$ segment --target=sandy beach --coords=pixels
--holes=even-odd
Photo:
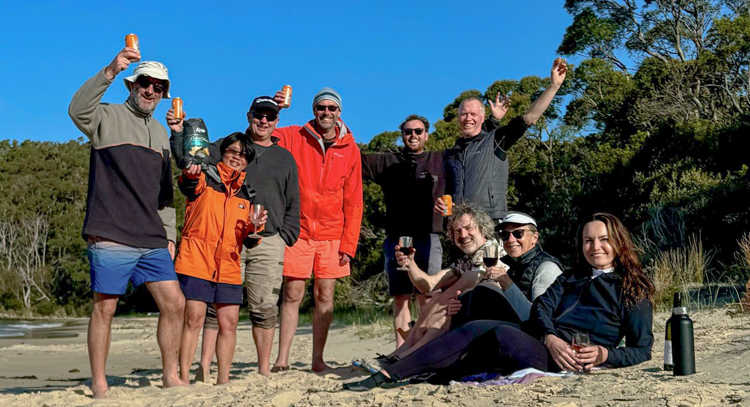
[[[85,341],[85,321],[76,321],[66,328],[80,334],[74,338],[28,339],[10,338],[0,340],[0,406],[83,406],[87,405],[170,406],[352,406],[360,405],[469,406],[513,405],[518,406],[712,406],[717,405],[750,406],[750,368],[747,363],[750,352],[750,317],[729,317],[724,309],[692,314],[695,325],[697,375],[677,378],[662,370],[664,324],[668,314],[655,314],[655,342],[651,361],[630,368],[600,371],[563,378],[545,377],[528,384],[482,387],[464,385],[438,386],[424,384],[360,393],[342,392],[341,384],[363,375],[349,365],[352,358],[390,352],[396,344],[389,331],[379,325],[336,328],[331,331],[325,358],[336,369],[325,374],[315,374],[309,371],[311,336],[310,327],[301,327],[295,340],[292,354],[293,370],[267,378],[257,374],[256,356],[248,323],[241,323],[231,383],[222,387],[199,383],[187,388],[161,390],[159,354],[155,338],[156,318],[117,318],[113,328],[113,339],[107,369],[111,387],[109,400],[94,401],[87,386],[89,370]]]

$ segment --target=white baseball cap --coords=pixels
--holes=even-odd
[[[536,220],[530,216],[524,213],[520,212],[509,212],[506,216],[502,218],[498,224],[498,227],[502,227],[503,224],[509,223],[518,224],[522,225],[531,224],[537,227]]]

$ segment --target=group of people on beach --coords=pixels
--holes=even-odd
[[[289,95],[281,91],[254,99],[247,114],[248,128],[214,141],[204,162],[191,161],[183,149],[183,135],[190,122],[170,109],[165,118],[172,135],[152,115],[161,100],[170,97],[171,84],[166,66],[156,61],[140,62],[124,83],[130,94],[124,104],[101,103],[102,97],[118,75],[142,57],[137,49],[125,46],[110,64],[84,83],[71,100],[69,114],[78,128],[91,140],[91,153],[87,210],[82,235],[87,241],[94,304],[87,335],[94,398],[107,397],[106,363],[110,342],[111,324],[119,297],[125,294],[128,283],[147,286],[160,310],[157,337],[162,356],[164,387],[187,386],[200,331],[204,330],[201,360],[195,379],[209,381],[211,359],[216,355],[218,370],[217,384],[228,383],[235,346],[240,307],[246,296],[260,375],[290,370],[290,352],[308,279],[314,276],[312,371],[327,371],[323,353],[332,318],[335,281],[350,274],[350,264],[356,253],[363,211],[362,179],[368,179],[383,187],[386,209],[385,269],[393,302],[397,350],[374,361],[359,357],[353,363],[374,373],[369,379],[344,385],[344,389],[361,391],[428,374],[436,381],[487,371],[511,371],[531,366],[543,370],[585,370],[597,365],[628,366],[649,359],[653,336],[651,330],[651,284],[643,272],[627,230],[613,214],[595,214],[578,229],[578,265],[564,274],[561,262],[541,249],[538,223],[531,215],[507,210],[508,151],[544,113],[565,79],[567,67],[563,59],[553,62],[549,85],[522,115],[500,126],[511,101],[501,94],[489,102],[491,117],[486,119],[486,104],[476,97],[463,100],[457,110],[461,136],[453,147],[444,151],[426,151],[430,123],[423,116],[409,115],[400,126],[404,147],[397,153],[361,154],[351,132],[341,119],[342,98],[333,88],[323,88],[312,100],[313,119],[302,126],[277,127],[281,110],[289,105]],[[177,184],[187,203],[178,253],[171,164],[172,157],[182,171]],[[447,269],[442,267],[443,249],[438,235],[444,233],[459,253]],[[589,333],[592,344],[574,349],[570,344],[574,332]],[[280,318],[279,353],[272,367],[270,358],[277,322]],[[420,307],[419,318],[412,324],[408,304],[415,293]],[[251,210],[263,205],[256,223],[250,222]],[[399,237],[411,237],[411,247],[400,247]]]

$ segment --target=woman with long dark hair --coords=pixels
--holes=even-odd
[[[595,366],[622,367],[638,364],[650,359],[653,341],[652,326],[652,305],[653,285],[645,274],[628,231],[614,215],[599,212],[584,221],[577,231],[577,266],[563,275],[534,303],[530,319],[522,327],[510,323],[484,320],[471,322],[434,340],[410,355],[386,367],[366,380],[344,384],[344,390],[364,391],[434,371],[433,381],[441,382],[483,372],[498,371],[504,374],[530,367],[545,371],[588,370]],[[591,345],[574,351],[570,344],[574,333],[589,333]],[[617,348],[623,337],[626,338],[624,347]]]

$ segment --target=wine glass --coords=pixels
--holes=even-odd
[[[499,246],[495,245],[489,245],[483,248],[483,261],[486,267],[493,267],[497,265],[498,261]]]
[[[571,346],[576,353],[580,351],[583,348],[591,346],[589,334],[585,333],[574,333],[572,339]],[[579,373],[585,373],[585,369],[584,371],[583,367]]]
[[[400,251],[406,256],[408,256],[413,245],[413,241],[412,237],[406,236],[400,236],[398,244],[400,247]],[[402,265],[396,270],[407,271],[409,270],[408,266]]]
[[[260,226],[262,216],[263,218],[264,206],[261,204],[252,204],[250,210],[250,220],[254,227],[254,232],[248,236],[256,239],[261,237],[257,232]]]

